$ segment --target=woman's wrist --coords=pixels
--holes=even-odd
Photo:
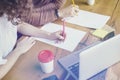
[[[51,37],[51,33],[43,30],[42,30],[38,32],[38,36],[35,37],[39,37],[44,38],[46,39],[49,39]]]
[[[51,35],[53,34],[48,32],[46,35],[46,39],[51,39]]]

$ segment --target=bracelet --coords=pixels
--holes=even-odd
[[[57,9],[55,9],[55,14],[57,17],[58,18],[59,18],[59,14]]]

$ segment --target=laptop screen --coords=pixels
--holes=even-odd
[[[95,75],[105,69],[109,67],[119,61],[120,61],[120,49],[119,51],[120,47],[120,35],[118,35],[114,37],[103,42],[88,49],[84,51],[79,54],[79,63],[80,61],[79,68],[79,80],[86,80],[91,77]]]
[[[74,52],[58,60],[58,61],[62,66],[64,69],[68,71],[68,73],[72,75],[75,79],[76,80],[91,80],[91,78],[95,80],[99,80],[96,78],[100,78],[100,80],[105,80],[101,78],[105,78],[105,71],[102,71],[106,69],[117,62],[120,61],[120,55],[119,51],[120,47],[120,34],[116,36],[105,41],[100,43],[100,42],[93,44],[89,46],[85,49]],[[75,71],[71,68],[75,68],[73,66],[77,67],[78,66],[78,73],[74,73],[71,71]],[[77,63],[79,63],[79,67],[77,64]],[[78,74],[78,78],[77,76]],[[99,73],[101,74],[98,74]]]

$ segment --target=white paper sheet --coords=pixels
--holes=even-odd
[[[86,33],[86,32],[74,29],[66,27],[65,28],[65,32],[67,36],[66,37],[65,41],[60,43],[56,43],[55,41],[51,41],[46,39],[40,38],[36,38],[37,40],[47,43],[51,45],[53,45],[60,48],[67,50],[72,52],[77,46],[81,40],[82,40]],[[43,26],[45,27],[42,27],[42,31],[43,30],[50,32],[54,32],[60,30],[62,30],[62,25],[54,24],[55,23],[50,23]]]
[[[111,16],[107,16],[99,14],[86,11],[82,10],[80,10],[78,15],[73,17],[69,17],[65,18],[66,22],[74,24],[79,25],[83,27],[93,28],[97,29],[103,27],[109,19],[110,17]]]

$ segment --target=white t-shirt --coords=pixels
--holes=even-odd
[[[17,26],[13,25],[10,20],[9,22],[7,17],[8,16],[4,14],[1,18],[0,16],[0,56],[2,56],[4,58],[5,57],[11,52],[15,45],[17,38]],[[0,64],[2,64],[1,62]]]

